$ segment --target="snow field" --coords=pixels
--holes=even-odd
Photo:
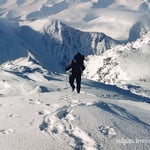
[[[25,150],[29,149],[34,150],[47,149],[51,148],[56,149],[71,150],[75,149],[96,150],[108,149],[112,148],[117,150],[126,148],[131,149],[145,149],[149,147],[149,143],[145,144],[137,144],[136,140],[144,139],[148,141],[149,137],[149,104],[136,101],[133,102],[131,97],[125,94],[124,96],[116,89],[113,90],[101,85],[93,81],[83,80],[81,93],[72,92],[68,84],[65,83],[65,75],[51,75],[51,79],[46,84],[48,90],[51,86],[52,91],[43,92],[39,91],[34,92],[28,92],[23,94],[18,90],[16,96],[11,96],[1,95],[0,100],[0,110],[1,114],[0,119],[2,122],[0,125],[0,138],[2,150],[9,150],[20,149]],[[37,76],[34,80],[37,85],[43,84],[44,80],[39,82],[38,83]],[[130,143],[125,143],[127,139],[131,139],[136,143],[128,144]],[[118,140],[122,138],[122,142]]]

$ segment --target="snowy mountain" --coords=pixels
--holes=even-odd
[[[73,56],[78,51],[80,51],[87,56],[87,55],[94,54],[98,55],[109,49],[114,48],[117,43],[125,43],[135,41],[140,38],[143,32],[149,31],[150,26],[149,9],[150,4],[148,0],[141,0],[132,1],[122,0],[124,1],[116,0],[53,0],[14,0],[11,1],[3,0],[0,3],[0,18],[1,42],[1,53],[0,59],[1,63],[10,60],[24,56],[27,56],[29,50],[43,66],[49,70],[54,71],[60,71]],[[59,59],[59,62],[55,61]]]
[[[150,80],[150,75],[149,77],[150,71],[149,64],[150,64],[149,60],[150,54],[150,32],[146,32],[148,33],[143,34],[140,39],[136,40],[135,42],[129,43],[123,46],[122,45],[111,49],[107,51],[101,55],[97,56],[91,55],[90,54],[86,60],[86,69],[84,73],[84,77],[97,81],[102,82],[108,84],[114,84],[125,89],[127,89],[133,92],[134,93],[139,94],[145,96],[149,96],[147,90],[150,90],[147,88],[147,84],[149,84]],[[145,93],[142,92],[141,88],[145,88]],[[94,63],[94,68],[93,66]]]
[[[87,60],[87,67],[85,75],[88,77],[89,76],[92,80],[92,78],[96,80],[105,82],[106,83],[115,83],[127,80],[131,81],[138,80],[148,81],[150,80],[149,75],[150,71],[149,66],[149,58],[148,60],[150,53],[150,32],[148,32],[141,36],[141,38],[136,41],[131,43],[127,43],[125,46],[121,45],[117,47],[113,48],[98,56],[89,56]],[[97,67],[95,66],[92,70],[92,67],[93,63],[97,65]]]
[[[148,150],[150,146],[150,120],[149,116],[150,110],[150,71],[149,67],[150,47],[150,0],[45,0],[0,0],[0,114],[0,150],[94,150]],[[72,92],[68,83],[68,74],[65,74],[64,69],[76,52],[80,52],[86,56],[85,62],[86,68],[82,77],[82,82],[81,93]]]
[[[79,51],[86,55],[93,54],[100,54],[109,49],[113,47],[117,44],[117,41],[116,41],[102,33],[95,33],[83,32],[68,26],[63,23],[59,21],[46,22],[40,33],[36,31],[31,28],[32,27],[26,26],[15,26],[14,28],[14,23],[12,23],[6,20],[2,20],[0,21],[1,27],[1,37],[0,42],[2,43],[1,48],[1,54],[0,59],[1,57],[1,63],[6,61],[9,60],[13,60],[20,57],[25,56],[27,56],[28,51],[33,54],[40,63],[46,68],[51,71],[60,71],[59,67],[63,68],[67,65],[65,64],[68,63],[75,54]],[[32,26],[34,26],[33,23]]]

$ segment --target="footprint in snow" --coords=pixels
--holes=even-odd
[[[0,129],[0,134],[8,134],[6,135],[11,134],[15,132],[11,129],[6,129],[8,130],[3,129],[1,131]]]
[[[42,110],[38,111],[38,114],[41,115],[46,115],[50,114],[50,112],[46,110]]]
[[[63,108],[65,109],[62,109],[56,113],[56,116],[60,119],[61,119],[65,118],[68,114],[69,113],[67,109]]]
[[[38,104],[38,105],[43,103],[38,99],[32,100],[34,99],[30,99],[28,100],[30,104]]]
[[[50,105],[51,104],[46,103],[48,104],[46,104],[44,105],[49,107]]]
[[[11,114],[7,117],[15,118],[20,117],[20,114]]]
[[[98,127],[100,128],[99,129],[100,133],[101,133],[105,136],[109,137],[110,138],[117,136],[117,134],[114,128],[108,126],[104,126],[102,125]]]

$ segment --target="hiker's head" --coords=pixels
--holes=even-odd
[[[78,51],[76,55],[78,56],[81,56],[81,53],[79,52]]]

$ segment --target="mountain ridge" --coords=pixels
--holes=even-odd
[[[103,65],[101,68],[97,63],[95,70],[100,70],[94,75],[90,75],[89,72],[93,73],[94,72],[89,70],[90,66],[85,67],[87,73],[85,76],[91,79],[96,79],[103,82],[114,83],[119,82],[123,78],[127,80],[133,79],[133,75],[131,75],[127,66],[121,61],[117,59],[116,62],[116,56],[120,57],[117,53],[121,52],[122,54],[120,58],[124,59],[123,55],[128,55],[128,59],[126,56],[126,63],[132,62],[132,58],[130,58],[129,54],[134,57],[143,60],[143,53],[140,58],[138,52],[148,48],[149,42],[145,44],[144,48],[140,48],[141,43],[138,43],[136,48],[130,47],[129,44],[134,45],[133,43],[141,39],[142,35],[149,31],[150,27],[148,14],[149,10],[149,1],[145,0],[145,1],[138,0],[135,2],[124,0],[125,1],[115,0],[110,1],[102,0],[104,1],[94,0],[76,0],[78,1],[56,0],[52,1],[48,0],[40,1],[42,0],[34,1],[23,0],[19,1],[14,0],[10,2],[4,0],[2,5],[0,7],[0,12],[1,16],[0,23],[1,24],[0,31],[1,36],[0,43],[2,43],[0,47],[1,51],[0,59],[3,64],[5,61],[14,60],[20,57],[27,57],[29,52],[39,61],[42,66],[51,72],[64,72],[65,67],[77,52],[82,52],[85,56],[94,55],[95,58],[103,60]],[[107,32],[99,32],[104,30],[99,30],[101,27],[106,28]],[[98,59],[97,62],[86,61],[86,63],[96,63],[100,61]],[[97,32],[92,32],[91,28],[95,28]],[[51,14],[51,10],[55,8],[56,11]],[[91,26],[89,31],[86,26]],[[114,55],[109,57],[109,52]],[[117,41],[115,36],[120,37]],[[126,38],[121,38],[121,34],[125,37]],[[122,74],[120,79],[119,71]],[[144,77],[136,78],[141,80]],[[142,11],[145,7],[146,11]],[[112,69],[111,65],[115,65]],[[129,73],[131,77],[127,77]],[[30,19],[26,16],[32,17]],[[64,7],[61,9],[62,4]],[[117,65],[120,69],[116,68]],[[111,61],[110,57],[115,57],[111,59]],[[99,78],[95,77],[99,75]],[[144,79],[145,81],[145,74]]]
[[[14,59],[18,57],[27,56],[28,51],[30,51],[46,68],[50,70],[56,67],[56,64],[60,64],[63,68],[65,66],[67,62],[69,62],[73,55],[79,51],[86,55],[86,56],[90,54],[94,54],[98,55],[109,49],[113,47],[117,44],[117,41],[116,41],[102,33],[97,33],[83,32],[79,30],[73,28],[57,20],[50,22],[44,26],[43,30],[44,31],[40,33],[27,26],[16,27],[11,29],[11,25],[7,24],[9,30],[12,30],[12,32],[7,32],[7,28],[5,29],[6,31],[4,35],[5,36],[7,40],[3,41],[3,37],[1,43],[2,43],[9,46],[10,47],[2,46],[1,56],[1,62],[7,61],[7,59]],[[55,65],[54,67],[50,64],[54,58],[59,60],[60,61],[54,60],[53,62]],[[15,37],[13,42],[8,38],[15,36],[13,37]],[[6,52],[5,56],[4,57],[3,52]],[[8,47],[10,49],[10,51],[8,51]],[[49,69],[48,66],[52,66]],[[10,57],[7,58],[6,55]],[[15,55],[11,55],[11,54],[11,53]],[[43,55],[40,54],[43,53]]]

